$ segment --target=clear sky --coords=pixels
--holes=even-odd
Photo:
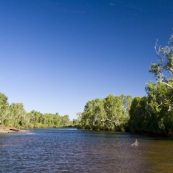
[[[167,45],[168,40],[172,32],[173,24],[173,0],[14,0],[0,0],[0,91],[7,96],[10,103],[23,102],[27,112],[34,110],[44,113],[58,113],[62,115],[68,114],[71,119],[76,118],[76,112],[82,112],[87,101],[97,98],[103,98],[110,94],[118,95],[122,94],[136,96],[142,96],[146,95],[145,90],[146,83],[155,78],[147,71],[152,62],[157,62],[157,58],[154,51],[154,46],[157,38],[162,46]]]

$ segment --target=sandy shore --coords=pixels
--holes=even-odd
[[[27,132],[27,130],[21,130],[14,127],[12,127],[0,125],[0,133],[8,133],[21,132]]]

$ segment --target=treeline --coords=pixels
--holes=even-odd
[[[157,134],[162,134],[168,136],[172,136],[173,138],[173,34],[172,34],[169,40],[169,45],[162,48],[157,46],[156,42],[155,51],[158,58],[158,62],[157,63],[153,63],[149,68],[149,72],[153,73],[156,78],[156,82],[149,82],[147,85],[146,90],[147,96],[141,98],[137,97],[133,100],[130,111],[130,118],[129,123],[131,131],[146,132]]]
[[[146,97],[139,98],[141,97],[136,97],[133,99],[131,107],[129,113],[130,114],[129,125],[131,131],[140,132],[145,132],[155,134],[170,136],[173,136],[173,108],[172,110],[173,102],[173,89],[168,87],[164,84],[160,82],[156,83],[150,82],[147,87],[146,89],[147,93]],[[169,81],[169,82],[173,87],[173,82]]]
[[[78,119],[74,121],[78,126],[79,128],[101,130],[116,130],[125,131],[123,130],[138,132],[144,132],[156,134],[169,136],[173,136],[173,33],[169,40],[169,45],[163,48],[155,46],[156,54],[158,58],[158,63],[153,63],[149,68],[149,72],[153,73],[156,78],[156,82],[148,82],[146,89],[146,97],[136,97],[132,99],[132,97],[123,95],[117,96],[110,95],[103,99],[97,99],[89,101],[86,104],[83,112],[78,115]]]
[[[26,128],[37,128],[56,127],[61,127],[70,126],[71,124],[70,120],[68,115],[61,116],[57,113],[53,114],[49,113],[43,114],[39,112],[34,110],[30,112],[27,113],[24,108],[24,105],[21,103],[12,103],[11,106],[8,102],[8,98],[4,94],[0,93],[0,125],[11,126],[19,128],[21,127]]]
[[[102,99],[97,99],[89,101],[86,104],[83,113],[79,114],[78,121],[78,127],[80,128],[98,130],[113,130],[124,131],[126,128],[128,123],[129,117],[129,111],[132,100],[132,96],[126,96],[122,95],[120,96],[108,95],[106,98]]]

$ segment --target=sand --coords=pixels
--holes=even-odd
[[[10,133],[19,132],[23,132],[23,130],[18,129],[14,127],[12,127],[0,125],[0,133]]]

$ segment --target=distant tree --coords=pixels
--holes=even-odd
[[[79,124],[79,123],[78,119],[73,119],[72,125],[74,126],[78,126]]]
[[[122,95],[120,96],[122,101],[122,105],[124,109],[125,113],[129,114],[129,112],[131,105],[133,99],[132,96],[128,95],[129,96]]]
[[[130,116],[129,123],[130,130],[133,131],[141,132],[146,131],[146,132],[149,131],[148,126],[149,121],[151,121],[150,117],[147,115],[149,115],[147,111],[146,110],[147,103],[148,99],[147,97],[135,97],[132,102],[131,107],[129,112]]]
[[[102,99],[98,99],[91,100],[87,102],[84,108],[84,112],[80,115],[80,119],[78,119],[79,123],[78,126],[82,128],[98,130],[124,130],[129,118],[129,111],[132,100],[132,96],[126,96],[122,95],[120,96],[108,95],[106,98]]]
[[[8,98],[7,96],[6,96],[2,93],[0,93],[0,105],[1,105],[7,102]]]
[[[10,106],[10,114],[13,118],[13,125],[17,127],[24,126],[26,125],[26,112],[24,108],[23,103],[12,103]]]
[[[35,128],[54,127],[62,127],[71,125],[72,123],[70,120],[68,115],[61,116],[57,113],[53,114],[49,113],[43,114],[40,112],[33,110],[32,111],[27,113],[24,108],[24,107],[23,103],[13,103],[10,105],[9,106],[8,99],[4,94],[0,93],[0,125],[6,125],[18,127]]]
[[[8,125],[9,123],[9,117],[10,113],[9,108],[9,103],[7,102],[8,98],[2,93],[0,93],[0,124]]]
[[[107,118],[108,129],[112,129],[113,130],[115,126],[121,125],[120,124],[120,119],[122,115],[123,111],[122,106],[122,102],[121,97],[116,96],[112,95],[108,95],[104,100],[104,107],[106,112]]]
[[[65,116],[61,116],[60,121],[60,125],[64,127],[67,126],[71,125],[70,124],[70,120],[68,115],[63,115]]]
[[[84,111],[82,114],[81,121],[82,126],[84,127],[93,129],[94,128],[100,128],[102,123],[106,118],[106,113],[104,109],[104,104],[103,100],[97,98],[97,99],[92,100],[87,102],[85,106]]]

